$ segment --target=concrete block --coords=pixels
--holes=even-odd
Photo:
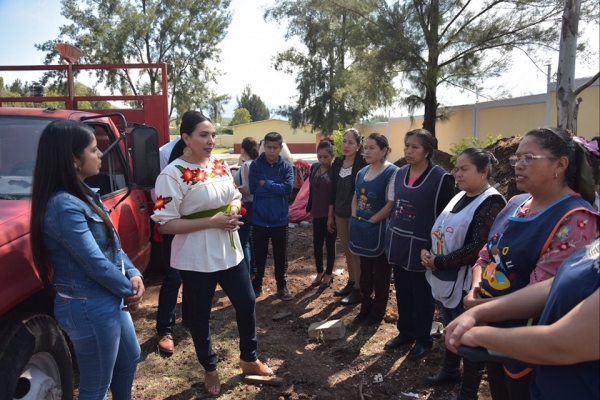
[[[324,321],[318,322],[311,324],[308,330],[308,334],[310,339],[315,339],[322,338],[325,340],[331,340],[343,338],[345,335],[345,326],[342,319],[338,320],[334,320]]]

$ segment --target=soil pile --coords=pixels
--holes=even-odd
[[[514,154],[515,154],[522,137],[516,136],[512,136],[514,137],[501,139],[497,142],[485,149],[489,151],[494,155],[498,162],[492,169],[492,182],[501,184],[497,189],[500,193],[504,195],[507,200],[514,196],[523,192],[517,189],[515,180],[514,179],[514,167],[509,164],[509,157]]]

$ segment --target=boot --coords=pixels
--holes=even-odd
[[[352,291],[353,290],[355,285],[355,281],[348,281],[347,285],[343,288],[335,291],[334,296],[340,297],[344,297],[349,295]]]
[[[341,304],[345,306],[353,305],[358,303],[362,300],[362,295],[359,289],[354,288],[349,295],[341,300]]]
[[[478,392],[481,379],[482,370],[484,369],[484,363],[470,360],[466,358],[463,358],[463,378],[461,388],[459,394],[452,400],[478,400]]]
[[[447,349],[446,350],[443,367],[436,375],[432,376],[428,376],[423,379],[430,384],[435,385],[448,384],[452,383],[452,384],[460,382],[461,378],[460,364],[461,356],[454,353]]]

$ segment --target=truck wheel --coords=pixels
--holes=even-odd
[[[42,314],[21,314],[2,322],[3,327],[0,331],[0,399],[37,400],[73,400],[73,372],[70,352],[66,341],[56,322],[52,317]]]

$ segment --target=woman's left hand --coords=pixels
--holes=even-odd
[[[429,270],[435,271],[436,270],[434,259],[435,261],[435,257],[426,250],[422,250],[421,255],[421,262],[424,267]]]
[[[142,278],[139,276],[135,276],[130,279],[132,285],[133,295],[125,298],[124,302],[126,306],[125,310],[131,313],[136,313],[139,309],[140,305],[145,289]]]

